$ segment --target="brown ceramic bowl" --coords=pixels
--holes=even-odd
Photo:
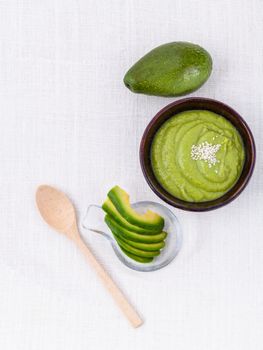
[[[236,198],[245,188],[252,174],[254,169],[256,153],[254,139],[249,127],[240,115],[230,107],[218,101],[205,98],[184,98],[186,99],[181,99],[168,105],[158,112],[146,128],[141,141],[140,150],[140,161],[142,170],[145,178],[151,188],[159,197],[172,206],[185,210],[192,211],[206,211],[218,208],[227,204]],[[197,203],[184,201],[175,197],[168,193],[156,179],[151,166],[151,146],[154,135],[163,123],[171,117],[180,112],[193,109],[204,110],[209,110],[223,116],[233,124],[239,132],[243,140],[246,156],[243,170],[239,179],[235,185],[226,193],[221,197],[215,200]]]

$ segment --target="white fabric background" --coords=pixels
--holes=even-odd
[[[0,203],[0,350],[80,350],[84,349],[189,350],[262,350],[263,309],[262,160],[263,107],[262,96],[263,61],[263,2],[259,0],[191,0],[134,1],[118,0],[0,0],[0,181],[1,186]],[[130,328],[81,255],[71,243],[48,228],[41,220],[34,204],[34,195],[37,184],[48,183],[57,186],[71,195],[81,216],[88,203],[101,203],[110,187],[118,183],[130,192],[133,200],[159,200],[148,187],[141,173],[138,157],[138,147],[144,128],[157,111],[175,99],[169,99],[132,94],[123,86],[122,79],[125,72],[138,58],[157,45],[176,40],[191,41],[203,45],[212,55],[214,62],[213,74],[205,86],[192,95],[216,98],[230,105],[244,116],[255,135],[258,153],[256,171],[246,191],[231,204],[217,211],[199,214],[174,210],[184,228],[184,246],[177,259],[168,267],[155,273],[143,274],[137,273],[122,266],[105,240],[91,233],[86,236],[97,255],[146,320],[144,326],[136,330]]]

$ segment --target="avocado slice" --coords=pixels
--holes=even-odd
[[[140,257],[133,254],[127,251],[120,246],[120,249],[130,258],[138,262],[143,263],[149,263],[154,259],[152,258]]]
[[[119,246],[123,248],[127,251],[133,254],[141,257],[152,258],[159,255],[160,253],[160,251],[159,250],[155,251],[146,251],[133,247],[125,242],[118,236],[113,233],[114,236]]]
[[[161,232],[161,229],[159,232],[153,231],[150,229],[145,229],[131,224],[121,216],[121,215],[115,207],[111,200],[108,197],[103,204],[102,207],[103,210],[112,217],[113,217],[116,222],[123,227],[129,230],[137,233],[146,234],[153,234]]]
[[[155,243],[147,243],[137,242],[129,240],[122,235],[122,236],[116,233],[116,232],[112,234],[114,234],[115,238],[117,237],[127,244],[135,248],[136,248],[147,251],[158,251],[163,248],[164,248],[165,244],[165,242],[164,241]]]
[[[167,234],[166,232],[162,232],[158,234],[152,235],[142,235],[128,230],[119,225],[114,219],[107,214],[105,217],[105,222],[112,232],[122,237],[123,236],[127,239],[132,241],[146,243],[154,243],[161,242],[166,238]]]
[[[160,96],[178,96],[186,94],[198,89],[202,85],[206,82],[210,75],[212,70],[212,59],[209,53],[204,49],[198,45],[187,42],[172,42],[156,47],[144,56],[129,69],[124,78],[124,83],[132,92]]]
[[[129,195],[122,189],[118,186],[115,186],[109,191],[108,196],[112,202],[119,213],[131,224],[141,227],[145,229],[149,229],[157,233],[161,232],[164,226],[164,220],[161,216],[156,213],[149,210],[144,214],[139,214],[131,207],[130,202]]]

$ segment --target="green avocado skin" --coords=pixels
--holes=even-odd
[[[132,208],[129,202],[129,198],[126,192],[118,186],[114,186],[108,193],[108,197],[122,217],[131,224],[145,229],[149,229],[149,235],[152,231],[152,234],[161,232],[164,226],[164,220],[161,216],[157,215],[156,219],[146,219],[139,216]],[[128,202],[127,200],[128,197]]]
[[[138,256],[151,258],[159,255],[160,253],[160,251],[159,250],[153,251],[145,251],[134,247],[128,244],[119,237],[114,235],[115,238],[119,246],[131,253]]]
[[[154,234],[162,232],[159,229],[156,233],[156,230],[152,231],[149,229],[144,229],[140,227],[131,224],[126,220],[125,220],[117,210],[109,198],[107,198],[107,200],[103,202],[102,208],[110,217],[114,218],[115,221],[121,226],[125,228],[130,231],[143,234]]]
[[[173,42],[159,46],[148,53],[132,66],[125,75],[124,79],[124,83],[132,92],[150,95],[163,96],[170,97],[183,95],[196,90],[207,81],[212,71],[212,59],[209,53],[204,49],[198,45],[186,42]]]
[[[149,258],[143,257],[138,256],[129,252],[120,246],[119,246],[122,251],[129,257],[132,259],[141,263],[150,263],[153,259],[153,257]]]
[[[116,235],[124,236],[126,239],[131,240],[136,242],[147,243],[157,243],[161,242],[166,238],[167,234],[166,232],[162,232],[158,234],[154,235],[144,235],[133,232],[126,229],[121,226],[111,217],[107,214],[104,219],[105,222],[112,232],[118,234]]]

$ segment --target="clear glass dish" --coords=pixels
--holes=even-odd
[[[123,264],[132,269],[137,271],[148,272],[160,269],[169,264],[177,255],[182,245],[182,232],[180,224],[175,215],[167,208],[161,204],[148,201],[143,201],[132,204],[133,208],[140,213],[144,213],[148,209],[158,212],[165,220],[165,224],[164,231],[168,233],[165,243],[165,247],[161,251],[160,255],[153,259],[153,261],[149,263],[141,263],[133,260],[124,254],[122,250],[119,247],[115,239],[107,225],[105,224],[104,219],[105,214],[101,207],[96,205],[90,205],[87,210],[81,223],[82,228],[100,234],[109,241],[116,255]]]
[[[155,258],[154,258],[152,262],[144,264],[133,260],[123,253],[107,225],[105,224],[104,219],[105,214],[100,206],[91,204],[88,208],[81,223],[82,228],[100,234],[109,241],[115,253],[121,262],[133,270],[146,272],[158,270],[169,264],[176,256],[181,249],[183,236],[182,235],[181,225],[175,215],[166,207],[158,203],[144,201],[146,202],[139,202],[132,204],[133,208],[140,213],[144,213],[148,209],[158,212],[165,220],[165,225],[164,229],[168,234],[165,243],[165,247],[161,250],[161,254]]]

